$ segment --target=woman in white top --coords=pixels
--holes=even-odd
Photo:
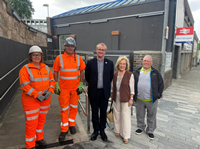
[[[131,130],[131,107],[133,103],[134,89],[134,80],[133,73],[129,71],[129,66],[130,66],[128,58],[125,56],[120,56],[117,61],[115,66],[117,70],[114,74],[111,91],[112,93],[113,110],[114,124],[114,128],[115,136],[118,137],[121,135],[123,137],[123,141],[124,143],[128,143],[128,139],[130,138]]]

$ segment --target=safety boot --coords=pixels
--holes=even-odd
[[[47,145],[47,142],[43,139],[35,142],[40,146],[44,146],[43,147]]]
[[[61,132],[59,136],[59,142],[60,142],[64,141],[65,137],[68,132],[69,131],[65,132]]]
[[[69,127],[69,129],[71,134],[75,134],[76,133],[76,129],[75,126],[73,126]]]

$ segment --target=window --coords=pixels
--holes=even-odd
[[[35,22],[33,21],[31,21],[31,25],[35,25]]]
[[[39,25],[39,21],[35,21],[35,25]]]

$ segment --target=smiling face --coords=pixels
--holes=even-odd
[[[97,46],[96,53],[97,51],[97,58],[103,59],[106,52],[106,47],[100,44]]]
[[[75,49],[75,47],[71,45],[65,45],[65,50],[66,54],[70,55],[70,56],[74,53]]]
[[[143,58],[143,66],[144,70],[149,70],[151,67],[153,63],[152,59],[150,57],[146,56]]]
[[[42,54],[39,52],[33,52],[32,55],[31,59],[33,63],[40,63],[42,58]]]
[[[125,71],[126,69],[127,64],[126,60],[121,60],[118,67],[120,71]]]

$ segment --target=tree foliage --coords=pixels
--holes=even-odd
[[[17,12],[21,19],[26,19],[24,18],[31,19],[32,15],[35,11],[33,7],[32,6],[32,2],[29,0],[7,0],[8,2],[15,11]]]

